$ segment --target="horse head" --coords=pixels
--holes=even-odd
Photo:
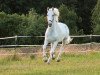
[[[53,22],[56,21],[58,22],[59,10],[58,9],[53,7],[51,8],[48,7],[47,10],[47,19],[49,27],[51,27]]]

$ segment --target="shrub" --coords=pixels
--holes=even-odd
[[[26,28],[24,29],[25,35],[34,36],[40,36],[44,35],[45,31],[46,27],[45,29],[46,25],[45,18],[43,15],[39,15],[34,11],[36,10],[32,9],[28,12],[30,13],[26,15],[28,16],[26,16],[28,21],[28,24]],[[39,38],[31,37],[33,38],[28,39],[30,38],[23,40],[24,44],[26,43],[29,44],[42,44],[43,42],[43,38]],[[22,39],[21,40],[22,42]]]
[[[25,24],[27,24],[27,22],[25,16],[24,17],[17,14],[14,14],[10,15],[12,14],[7,14],[3,12],[0,12],[0,31],[1,33],[0,36],[3,37],[7,36],[5,37],[9,36],[13,36],[21,34],[22,29],[24,28]],[[20,28],[21,28],[21,29],[20,30]]]
[[[17,35],[26,35],[35,36],[39,36],[44,35],[45,31],[46,24],[45,19],[46,18],[42,15],[38,15],[35,11],[36,10],[32,9],[28,12],[30,13],[26,15],[21,14],[23,15],[13,14],[7,14],[3,12],[0,12],[0,33],[1,31],[0,37],[14,36]],[[19,38],[18,41],[20,41],[16,43],[21,44],[34,44],[34,43],[36,44],[43,43],[43,38],[39,39],[40,38],[33,38],[35,39],[31,38],[29,39],[30,38],[25,38],[23,39]],[[0,44],[14,44],[14,39],[13,41],[11,40],[7,40],[2,42],[1,39],[0,41],[1,41]]]
[[[45,30],[46,22],[45,21],[45,17],[42,15],[38,15],[34,10],[33,8],[31,11],[30,10],[28,16],[27,14],[28,18],[27,16],[28,20],[28,27],[26,28],[27,32],[27,35],[38,36],[40,36],[44,34]]]
[[[97,5],[95,7],[93,11],[92,18],[93,22],[92,20],[93,24],[94,34],[100,34],[100,0],[98,0]]]

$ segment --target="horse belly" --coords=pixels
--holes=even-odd
[[[57,38],[58,42],[60,42],[67,36],[61,35],[60,35],[58,39]]]
[[[66,36],[66,32],[62,33],[58,32],[60,33],[57,32],[57,33],[51,35],[47,34],[46,35],[45,37],[48,42],[51,43],[57,41],[57,42],[61,42]]]
[[[58,40],[56,39],[58,38],[52,37],[47,37],[47,41],[50,43],[52,43]]]

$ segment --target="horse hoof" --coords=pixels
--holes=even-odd
[[[53,53],[52,57],[52,60],[55,60],[55,55]]]
[[[52,59],[53,60],[55,60],[54,56]]]
[[[48,66],[50,63],[51,62],[47,62]]]
[[[47,62],[47,60],[42,60],[45,62]]]
[[[47,58],[43,58],[43,61],[46,62],[47,62]]]
[[[58,62],[60,62],[60,59],[55,60]]]

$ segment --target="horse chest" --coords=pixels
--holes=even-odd
[[[47,30],[45,34],[46,39],[50,42],[52,42],[56,41],[61,42],[63,40],[64,36],[64,33],[63,35],[61,30],[56,30],[58,29],[54,30],[48,29]]]
[[[53,34],[49,33],[51,34],[47,34],[46,37],[47,41],[51,43],[51,42],[55,42],[56,41],[61,42],[63,38],[62,39],[62,35],[60,36],[57,34],[51,33]]]
[[[45,34],[45,38],[50,42],[58,41],[57,40],[58,35],[56,34],[54,34],[56,33],[52,31],[50,32],[50,31]]]

